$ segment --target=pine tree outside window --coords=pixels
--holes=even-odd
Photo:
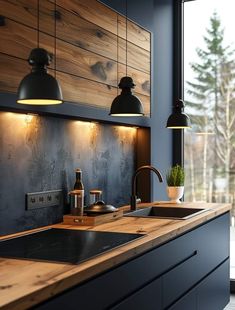
[[[235,21],[229,10],[234,12],[235,4],[232,0],[217,1],[209,0],[199,0],[185,3],[184,8],[185,19],[184,24],[185,64],[184,98],[186,103],[185,112],[190,116],[192,124],[192,130],[185,131],[184,138],[184,163],[186,172],[185,189],[185,201],[225,202],[229,202],[233,204],[231,220],[231,249],[235,249],[235,133],[235,32],[230,30],[231,25],[235,29]],[[235,279],[235,251],[231,260],[231,278]],[[201,39],[196,38],[199,33]]]

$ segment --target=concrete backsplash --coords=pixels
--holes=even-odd
[[[128,203],[131,189],[131,179],[135,165],[136,128],[132,128],[96,123],[91,123],[59,118],[20,114],[8,112],[0,112],[0,235],[7,234],[55,223],[61,221],[63,213],[67,211],[66,205],[27,211],[25,205],[25,193],[59,189],[63,188],[66,203],[67,193],[72,188],[75,180],[75,168],[81,168],[83,172],[83,180],[87,202],[89,198],[89,190],[96,188],[103,190],[103,198],[107,203],[118,206]]]

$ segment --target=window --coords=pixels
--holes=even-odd
[[[235,209],[235,38],[234,29],[235,25],[234,16],[235,4],[234,0],[199,0],[190,2],[185,2],[184,7],[184,97],[186,104],[185,112],[190,116],[192,123],[192,129],[184,132],[184,163],[186,172],[185,193],[185,201],[226,202],[231,202],[233,206],[231,220],[231,250],[235,251],[235,229],[234,225]],[[235,280],[235,253],[231,251],[231,278]]]

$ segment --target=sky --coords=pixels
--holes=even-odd
[[[185,2],[184,7],[184,17],[185,15],[184,24],[184,75],[185,81],[193,79],[193,74],[188,63],[193,62],[197,62],[198,59],[196,53],[195,49],[198,47],[202,48],[206,46],[203,41],[203,37],[206,33],[206,28],[210,27],[209,20],[212,15],[214,11],[216,11],[221,20],[221,24],[224,29],[224,39],[226,45],[232,45],[235,49],[235,0],[197,0],[195,1]]]

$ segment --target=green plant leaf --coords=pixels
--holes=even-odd
[[[184,186],[185,173],[183,168],[179,165],[175,165],[177,166],[173,166],[168,172],[166,176],[166,178],[168,186]]]

